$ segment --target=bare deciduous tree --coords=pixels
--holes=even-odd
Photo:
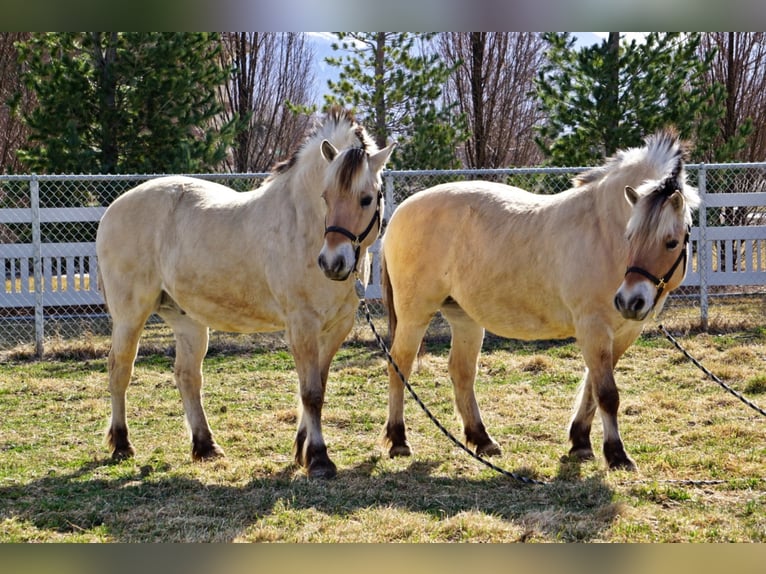
[[[19,161],[16,155],[16,150],[25,143],[28,130],[17,114],[12,109],[10,102],[12,98],[19,97],[18,105],[25,109],[32,105],[32,99],[29,93],[22,85],[18,55],[15,45],[16,41],[22,41],[28,37],[30,33],[4,32],[0,34],[0,173],[16,172],[19,168]]]
[[[699,50],[704,54],[715,48],[716,54],[707,73],[708,81],[712,84],[717,82],[724,86],[726,100],[725,115],[721,118],[719,144],[714,147],[719,150],[728,148],[730,143],[738,137],[740,131],[749,119],[752,123],[751,130],[742,149],[732,151],[731,157],[721,158],[728,162],[734,160],[751,162],[766,160],[766,32],[711,32],[702,34],[702,39]]]
[[[489,168],[536,165],[543,159],[534,139],[533,126],[542,119],[534,94],[534,79],[545,56],[545,45],[540,33],[447,32],[438,36],[438,50],[448,67],[463,62],[451,76],[447,92],[449,101],[457,103],[458,109],[467,119],[470,136],[465,145],[464,162],[469,168]]]
[[[234,172],[254,172],[267,171],[277,161],[292,151],[305,134],[308,118],[293,112],[285,102],[297,105],[309,105],[313,99],[314,70],[313,65],[314,51],[302,33],[237,33],[221,33],[223,65],[233,68],[231,79],[222,89],[220,95],[224,108],[223,120],[237,119],[240,129],[227,167]]]

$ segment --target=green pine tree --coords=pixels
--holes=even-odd
[[[622,148],[641,145],[643,137],[663,127],[674,126],[682,137],[693,143],[692,158],[701,157],[711,146],[717,130],[717,123],[724,112],[721,85],[708,85],[703,77],[712,57],[699,58],[697,49],[700,41],[699,33],[650,33],[642,44],[635,42],[620,42],[619,33],[613,32],[600,44],[579,49],[574,48],[574,39],[567,33],[549,33],[544,36],[549,43],[548,63],[539,73],[536,85],[540,104],[548,119],[539,129],[537,142],[547,157],[547,164],[566,166],[595,165]]]
[[[456,147],[465,139],[464,122],[453,114],[451,106],[444,106],[440,95],[451,71],[433,54],[428,54],[425,48],[433,34],[371,32],[367,33],[336,33],[339,42],[333,44],[333,49],[343,52],[340,56],[327,58],[327,62],[341,69],[338,81],[328,81],[332,94],[324,96],[326,106],[337,104],[354,108],[380,148],[393,139],[399,144],[391,164],[396,168],[417,169],[445,169],[457,167]]]
[[[24,117],[31,131],[28,145],[18,153],[27,169],[40,173],[190,173],[214,170],[224,158],[234,138],[233,124],[215,130],[212,119],[221,111],[215,88],[227,79],[227,71],[220,68],[217,56],[218,45],[213,36],[201,33],[46,33],[35,35],[19,48],[25,65],[24,80],[35,96],[39,105]],[[102,197],[103,204],[112,197]]]

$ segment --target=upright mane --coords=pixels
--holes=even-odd
[[[304,162],[311,164],[324,161],[321,157],[319,150],[322,141],[327,140],[340,150],[351,148],[359,150],[357,154],[360,158],[377,151],[377,147],[362,125],[358,123],[352,112],[338,106],[333,106],[321,120],[317,121],[309,134],[289,158],[276,164],[269,175],[268,180],[272,180],[294,170],[300,164]]]
[[[640,198],[634,209],[627,228],[628,237],[642,232],[646,239],[665,236],[677,222],[662,208],[666,200],[677,190],[682,191],[686,207],[685,224],[691,225],[691,211],[699,206],[700,200],[696,189],[687,184],[684,164],[688,151],[687,144],[681,140],[676,130],[672,128],[666,128],[646,137],[644,146],[620,150],[600,167],[593,168],[575,177],[573,183],[575,187],[590,185],[609,185],[618,188],[615,192],[622,194],[625,186],[634,186]]]
[[[677,132],[674,128],[667,128],[645,138],[645,145],[618,151],[611,157],[606,160],[603,165],[590,169],[574,177],[573,184],[577,187],[600,181],[612,174],[626,171],[631,168],[640,170],[643,177],[641,181],[653,179],[666,179],[670,181],[678,181],[680,177],[685,179],[683,172],[683,163],[687,154],[687,144],[680,139]]]

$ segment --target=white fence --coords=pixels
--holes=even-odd
[[[0,290],[0,348],[34,341],[38,354],[42,355],[47,322],[53,321],[88,321],[106,317],[96,280],[97,262],[94,241],[97,224],[108,203],[129,188],[155,176],[33,176],[0,176],[0,266],[5,272],[5,285]],[[701,325],[706,326],[711,300],[717,296],[748,291],[762,292],[766,282],[766,168],[765,164],[694,164],[686,166],[693,184],[699,188],[703,206],[691,234],[692,255],[684,287],[675,296],[693,300],[699,306]],[[533,191],[550,194],[568,188],[571,177],[585,168],[525,168],[500,170],[390,171],[384,173],[388,216],[395,205],[408,195],[435,184],[456,179],[488,179],[505,182]],[[241,190],[255,188],[266,174],[202,175]],[[368,299],[380,298],[379,269],[376,243],[372,281],[367,292]]]

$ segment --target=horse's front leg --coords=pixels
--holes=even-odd
[[[317,334],[310,336],[299,332],[297,336],[290,335],[290,342],[296,365],[299,381],[299,416],[298,427],[294,445],[294,452],[296,463],[305,468],[310,478],[333,478],[337,473],[336,465],[329,458],[321,427],[321,416],[324,400],[328,368],[323,368],[320,362]]]
[[[579,388],[572,419],[569,428],[569,439],[572,445],[569,452],[571,458],[582,461],[595,459],[590,437],[591,428],[597,405],[593,391],[594,385],[590,372],[587,368]]]
[[[636,470],[635,462],[626,453],[619,431],[617,417],[620,401],[613,370],[615,360],[613,356],[613,342],[611,338],[603,337],[579,338],[586,364],[588,368],[581,393],[580,400],[570,427],[570,438],[572,442],[571,454],[579,458],[588,458],[588,451],[592,455],[589,436],[591,422],[597,405],[601,416],[604,434],[603,453],[610,469],[619,469]]]

